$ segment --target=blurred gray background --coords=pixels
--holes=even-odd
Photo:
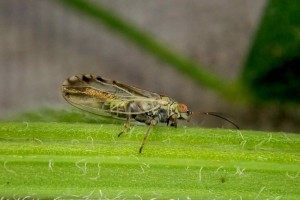
[[[71,10],[54,0],[0,0],[0,118],[4,118],[15,113],[44,106],[57,107],[70,107],[60,95],[60,85],[69,76],[82,73],[90,73],[99,75],[155,92],[165,94],[181,102],[185,102],[193,111],[217,111],[227,113],[238,119],[236,121],[246,128],[257,129],[274,129],[271,124],[262,122],[252,124],[247,122],[248,114],[255,118],[255,112],[250,114],[246,110],[224,100],[214,93],[199,86],[178,72],[170,68],[119,35]],[[150,1],[130,0],[121,1],[99,0],[94,2],[99,3],[131,22],[158,39],[165,45],[207,67],[211,71],[231,80],[236,79],[249,51],[252,39],[258,25],[266,0],[190,0],[186,1],[176,0],[154,0]]]

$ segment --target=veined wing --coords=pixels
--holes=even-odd
[[[96,114],[106,116],[110,116],[113,114],[138,114],[145,113],[159,109],[162,104],[166,104],[167,102],[161,99],[161,97],[159,94],[151,92],[134,87],[123,84],[116,81],[103,78],[99,76],[87,75],[77,75],[69,78],[63,83],[62,88],[62,92],[63,96],[68,102],[74,106],[86,111]]]

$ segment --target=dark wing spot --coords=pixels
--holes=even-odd
[[[96,80],[103,82],[106,82],[106,80],[99,76],[98,77],[97,75]]]
[[[82,78],[82,80],[88,83],[88,81],[89,83],[91,79],[90,75],[83,75]]]

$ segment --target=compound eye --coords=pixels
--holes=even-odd
[[[188,111],[188,109],[186,105],[181,103],[179,105],[178,103],[178,108],[179,112],[184,113]]]

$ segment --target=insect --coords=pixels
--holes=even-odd
[[[66,101],[78,108],[97,115],[106,116],[110,116],[126,120],[123,131],[118,134],[118,138],[130,128],[130,121],[133,120],[147,124],[149,127],[143,139],[139,152],[140,154],[154,125],[160,123],[165,123],[171,126],[177,127],[177,120],[190,120],[193,114],[199,114],[215,116],[227,121],[232,124],[237,128],[239,128],[236,124],[217,113],[211,112],[195,112],[189,111],[186,105],[178,102],[169,97],[128,85],[112,80],[101,77],[102,76],[86,75],[77,75],[70,77],[63,82],[62,87],[62,94]]]

